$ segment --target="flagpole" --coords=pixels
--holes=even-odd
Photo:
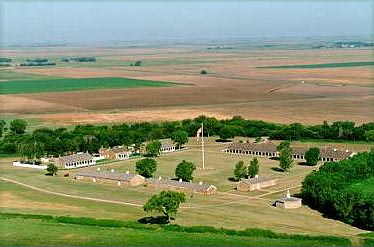
[[[201,132],[202,138],[201,142],[202,148],[202,168],[204,171],[205,167],[205,157],[204,142],[204,131],[203,122],[202,124],[202,128],[201,126],[202,131]]]

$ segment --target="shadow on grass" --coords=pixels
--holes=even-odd
[[[139,223],[144,224],[151,224],[164,225],[169,223],[168,218],[165,216],[151,216],[147,217],[144,217],[138,220]]]
[[[228,181],[233,182],[237,182],[240,180],[237,180],[237,179],[233,177],[229,177],[228,180]]]
[[[232,140],[226,139],[216,139],[215,142],[221,143],[225,143],[232,142]]]
[[[273,160],[279,160],[279,157],[271,157],[268,159]]]
[[[309,166],[312,167],[316,165],[310,165],[305,162],[299,162],[298,165],[303,166]]]
[[[278,172],[284,172],[284,170],[278,167],[271,167],[271,170]]]

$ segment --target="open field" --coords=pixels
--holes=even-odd
[[[9,95],[0,95],[0,113],[7,118],[21,117],[38,119],[53,125],[67,125],[79,123],[111,122],[153,120],[157,121],[182,119],[197,116],[205,113],[223,118],[240,115],[246,118],[288,123],[295,122],[310,124],[320,123],[324,120],[332,121],[349,119],[358,123],[372,121],[374,112],[368,110],[374,104],[372,66],[351,66],[362,65],[362,60],[372,64],[373,57],[372,49],[295,49],[263,48],[257,49],[237,44],[232,45],[233,49],[225,50],[207,50],[211,45],[192,45],[186,45],[123,47],[58,47],[45,49],[39,48],[2,50],[2,56],[16,59],[24,59],[32,57],[44,57],[57,62],[56,66],[47,68],[35,67],[22,67],[0,68],[0,80],[41,80],[55,78],[109,78],[113,77],[187,84],[182,87],[155,87],[141,88],[101,89],[87,91],[19,94]],[[71,56],[96,56],[97,63],[60,63],[59,59]],[[307,67],[262,69],[257,67],[280,66],[300,66],[322,64],[324,68],[311,68]],[[137,60],[142,60],[142,67],[127,66]],[[200,75],[201,68],[207,70],[208,74]],[[166,111],[167,118],[162,115]]]
[[[165,246],[184,246],[188,245],[199,246],[213,245],[218,246],[267,246],[271,245],[282,246],[348,246],[350,244],[348,239],[332,237],[316,237],[289,235],[279,235],[272,232],[254,229],[246,230],[241,232],[230,230],[213,229],[205,227],[203,228],[188,228],[176,226],[165,226],[161,227],[141,225],[137,223],[115,220],[97,220],[90,218],[58,217],[52,217],[47,215],[5,214],[1,213],[1,227],[6,230],[0,245],[82,245],[95,246],[99,245],[112,246]],[[28,224],[33,224],[34,228],[29,229]],[[52,234],[50,230],[53,229]]]
[[[55,92],[78,91],[105,89],[122,88],[154,87],[164,87],[173,85],[172,83],[164,82],[131,79],[125,78],[105,77],[107,78],[85,78],[75,79],[71,78],[59,79],[28,80],[18,80],[2,82],[0,85],[0,94],[9,94],[32,93]]]
[[[293,65],[289,65],[281,66],[283,65],[276,66],[258,67],[261,68],[305,68],[332,68],[349,67],[368,66],[374,66],[374,61],[365,62],[367,61],[363,62],[358,62],[338,63],[331,63],[317,64],[313,64]]]
[[[283,210],[272,206],[274,200],[284,195],[288,187],[293,194],[300,191],[301,182],[306,175],[316,168],[295,164],[290,173],[277,172],[271,168],[278,167],[278,161],[260,158],[260,175],[267,175],[277,178],[278,185],[259,191],[246,193],[234,190],[235,183],[230,181],[235,163],[240,160],[249,163],[250,157],[224,154],[220,151],[226,144],[217,144],[212,137],[207,143],[206,150],[206,170],[201,170],[201,153],[195,139],[191,139],[185,150],[163,155],[157,158],[158,168],[155,176],[174,177],[175,166],[184,159],[192,161],[199,167],[194,173],[196,182],[201,181],[214,184],[218,187],[219,192],[211,196],[204,196],[196,195],[187,197],[187,202],[183,205],[174,222],[181,225],[191,226],[196,225],[204,225],[237,229],[254,228],[272,229],[277,232],[318,235],[330,235],[347,237],[355,241],[358,234],[366,232],[340,222],[325,218],[319,213],[305,206],[294,210]],[[0,195],[1,199],[0,210],[4,212],[10,212],[102,218],[134,221],[146,216],[141,207],[152,194],[160,192],[146,187],[120,188],[116,186],[97,184],[70,179],[62,176],[66,171],[61,170],[58,177],[45,176],[43,171],[35,171],[11,166],[12,158],[1,158],[0,163]],[[114,169],[120,171],[134,171],[135,160],[108,163],[100,165],[102,169]],[[357,149],[364,146],[357,144]]]

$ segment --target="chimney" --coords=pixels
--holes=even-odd
[[[290,198],[291,196],[290,197],[290,193],[289,189],[287,189],[286,198]]]
[[[114,171],[114,169],[111,169],[112,174]]]
[[[203,182],[201,181],[200,180],[199,185],[203,185]]]
[[[179,182],[182,182],[182,179],[180,177]]]
[[[347,149],[344,151],[347,153],[350,151]]]
[[[131,173],[127,170],[126,173],[127,174]]]
[[[98,166],[97,171],[100,171],[100,167],[99,168]]]
[[[255,178],[258,179],[259,177],[258,173],[257,175],[256,173]]]
[[[158,180],[162,180],[162,177],[160,176],[159,175]]]
[[[333,149],[335,153],[337,150],[336,148]]]

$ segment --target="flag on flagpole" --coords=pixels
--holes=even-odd
[[[202,132],[202,128],[200,128],[197,130],[196,137],[199,138],[201,136]]]

